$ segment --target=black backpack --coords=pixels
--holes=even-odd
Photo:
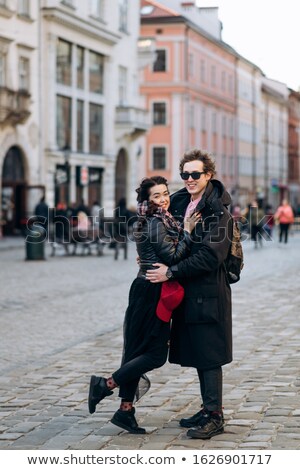
[[[241,240],[241,234],[239,226],[236,220],[233,219],[233,227],[230,248],[226,259],[224,262],[226,273],[229,284],[234,284],[240,280],[240,275],[244,265],[244,261],[243,250]]]

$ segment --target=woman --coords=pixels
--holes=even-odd
[[[119,387],[119,395],[121,399],[121,406],[114,415],[110,422],[132,433],[144,435],[145,429],[139,427],[135,418],[135,410],[133,403],[141,376],[147,372],[160,367],[166,362],[170,329],[169,322],[163,321],[156,315],[156,308],[160,298],[162,284],[153,284],[145,279],[146,269],[154,269],[153,263],[163,262],[167,265],[175,264],[189,253],[189,236],[201,214],[195,214],[184,220],[184,231],[168,211],[170,200],[166,178],[158,176],[143,179],[137,191],[138,211],[138,218],[134,231],[139,259],[140,267],[137,277],[132,283],[129,294],[129,304],[125,314],[124,327],[124,347],[121,367],[108,378],[91,376],[88,403],[90,413],[95,413],[96,405],[104,398],[112,394],[114,388]]]
[[[282,203],[278,208],[275,214],[274,215],[275,220],[279,223],[279,242],[281,243],[284,237],[284,243],[288,243],[288,235],[290,227],[294,222],[294,213],[292,208],[289,204],[287,199],[283,199]]]

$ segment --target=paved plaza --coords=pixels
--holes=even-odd
[[[186,431],[178,425],[179,419],[195,413],[200,408],[198,379],[194,370],[168,364],[149,374],[152,384],[150,391],[136,405],[139,424],[147,429],[147,434],[138,436],[128,434],[109,422],[119,403],[117,393],[101,402],[94,415],[88,415],[87,396],[90,374],[106,376],[119,366],[122,352],[122,322],[127,303],[129,287],[137,271],[135,247],[130,243],[128,260],[114,260],[113,251],[106,248],[103,256],[64,256],[62,252],[51,258],[47,247],[47,259],[43,261],[25,261],[25,251],[22,240],[11,245],[0,239],[0,449],[81,450],[119,449],[168,450],[200,449],[251,450],[300,449],[300,234],[294,234],[285,246],[275,241],[266,243],[256,250],[250,241],[244,241],[245,263],[241,281],[233,287],[234,362],[224,367],[224,411],[226,423],[225,432],[207,441],[186,438]]]

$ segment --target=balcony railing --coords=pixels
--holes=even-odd
[[[116,129],[119,137],[126,135],[130,135],[133,139],[144,133],[149,129],[150,125],[149,116],[149,112],[145,109],[127,106],[118,106],[116,109],[116,121],[115,119]]]
[[[0,87],[0,124],[12,125],[13,126],[24,123],[30,115],[30,94],[25,90],[21,90],[15,91],[10,89],[6,87]]]

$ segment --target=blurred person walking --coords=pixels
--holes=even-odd
[[[294,222],[294,212],[287,199],[283,199],[282,204],[279,206],[274,215],[275,221],[279,222],[279,242],[281,243],[284,238],[284,243],[288,243],[288,236],[290,227]]]

